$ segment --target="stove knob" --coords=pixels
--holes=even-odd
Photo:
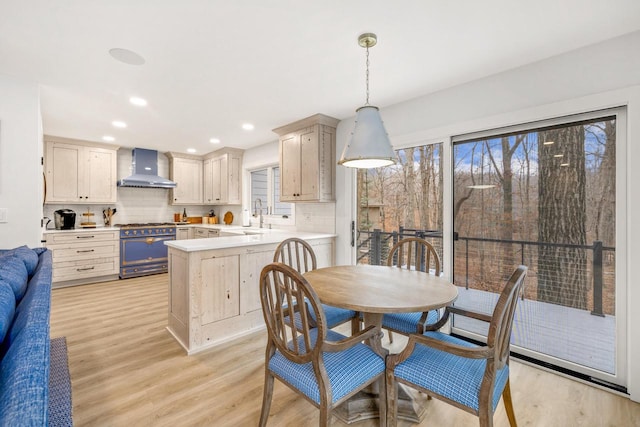
[[[137,234],[137,230],[133,230],[133,234],[136,235]]]
[[[124,231],[125,236],[126,235],[129,235],[130,232],[128,231]]]

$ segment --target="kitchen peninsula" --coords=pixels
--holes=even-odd
[[[264,328],[259,291],[259,279],[262,268],[272,261],[275,249],[282,240],[292,237],[302,238],[310,243],[316,254],[319,267],[330,266],[334,264],[334,243],[335,235],[324,233],[294,232],[279,230],[257,229],[243,229],[239,227],[236,235],[213,238],[167,241],[169,270],[168,330],[188,353],[192,354]]]

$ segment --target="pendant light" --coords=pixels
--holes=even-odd
[[[396,161],[396,156],[379,113],[379,108],[369,104],[369,48],[375,46],[378,37],[372,33],[366,33],[359,36],[358,44],[366,49],[366,104],[356,110],[356,116],[355,125],[350,142],[345,147],[340,160],[338,164],[348,167],[359,168],[372,168],[393,165]]]

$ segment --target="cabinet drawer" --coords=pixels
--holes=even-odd
[[[46,235],[46,243],[47,247],[52,244],[56,244],[86,242],[111,241],[119,241],[119,231],[100,231],[98,232],[80,232],[58,233],[51,233]]]
[[[82,260],[58,262],[54,263],[53,274],[53,282],[72,280],[115,274],[118,274],[119,268],[119,258],[109,257],[111,258],[99,258],[91,260]]]
[[[219,237],[219,231],[218,229],[196,228],[194,231],[194,238],[212,238]]]
[[[91,242],[83,242],[72,246],[66,245],[59,247],[49,247],[52,251],[54,265],[61,261],[78,260],[119,256],[119,246],[117,242],[106,242],[98,244]]]

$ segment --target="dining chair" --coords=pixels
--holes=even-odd
[[[428,273],[432,273],[439,276],[441,273],[441,267],[440,259],[434,247],[424,239],[416,237],[409,237],[400,240],[391,247],[387,260],[387,265],[396,267],[422,271]],[[436,323],[438,319],[438,312],[435,310],[427,312],[393,313],[384,314],[381,326],[389,331],[389,340],[393,343],[393,337],[392,332],[396,332],[404,335],[408,335],[414,333],[422,333],[426,330],[424,325]]]
[[[379,333],[376,327],[370,326],[349,337],[343,335],[330,329],[327,324],[323,306],[314,290],[300,273],[285,264],[275,262],[263,267],[260,278],[260,297],[268,335],[266,350],[264,392],[260,420],[261,427],[267,424],[273,393],[274,382],[276,378],[320,409],[319,426],[330,426],[333,409],[364,388],[378,380],[381,396],[385,396],[385,359],[362,342]],[[290,328],[286,321],[292,309],[300,314],[301,328]],[[386,424],[386,401],[379,404],[381,426]]]
[[[388,425],[395,426],[397,415],[397,384],[405,384],[471,413],[479,417],[480,427],[492,426],[494,412],[502,395],[509,423],[513,427],[517,426],[512,402],[509,378],[509,355],[511,331],[518,298],[522,294],[523,284],[528,268],[521,265],[514,272],[502,290],[492,315],[478,313],[454,307],[447,307],[439,321],[428,327],[427,333],[410,335],[407,346],[402,352],[387,357],[386,377],[388,396]],[[469,317],[489,323],[486,346],[476,345],[455,337],[436,331],[445,324],[451,314]]]
[[[302,274],[317,268],[317,261],[315,253],[310,244],[303,240],[298,238],[288,238],[281,242],[277,247],[275,251],[273,261],[280,262],[290,266]],[[322,304],[328,327],[333,328],[346,322],[351,321],[352,334],[357,333],[360,328],[359,314],[355,311]],[[294,319],[295,327],[300,328],[300,322],[299,315],[295,314]],[[312,311],[312,316],[316,315]]]

